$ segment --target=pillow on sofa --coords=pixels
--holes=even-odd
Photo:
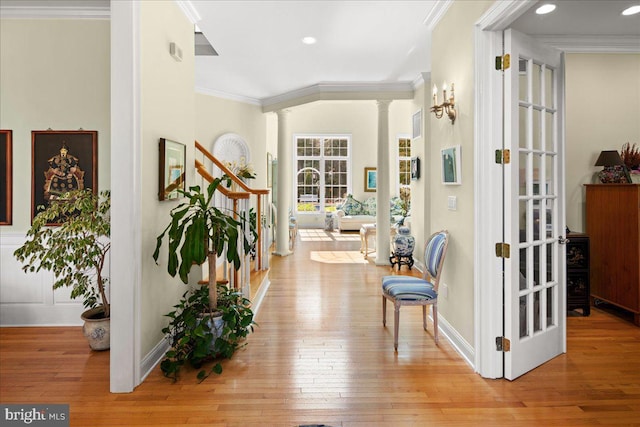
[[[362,214],[366,215],[375,216],[376,216],[376,211],[377,205],[376,198],[374,197],[369,197],[363,204],[363,209]]]
[[[355,199],[349,194],[346,199],[342,205],[340,209],[347,215],[360,215],[363,211],[363,207],[362,203]]]

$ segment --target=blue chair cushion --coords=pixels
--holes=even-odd
[[[408,276],[387,276],[383,278],[383,284],[382,286],[383,292],[398,300],[429,300],[437,298],[437,292],[433,289],[433,285],[428,281],[414,277]]]

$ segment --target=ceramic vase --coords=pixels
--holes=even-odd
[[[410,233],[410,229],[404,226],[400,226],[397,233],[394,237],[393,240],[394,255],[399,256],[408,256],[412,255],[415,247],[415,239]]]

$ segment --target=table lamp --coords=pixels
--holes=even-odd
[[[600,154],[594,166],[603,166],[604,168],[598,175],[601,183],[631,183],[629,173],[617,150],[603,150]]]

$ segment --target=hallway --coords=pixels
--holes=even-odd
[[[223,375],[213,376],[198,384],[193,370],[186,369],[177,384],[163,377],[158,366],[132,394],[109,394],[108,389],[108,353],[91,353],[78,328],[0,328],[0,402],[5,403],[71,403],[71,426],[152,425],[158,427],[179,425],[289,427],[305,424],[352,427],[376,426],[523,425],[640,425],[640,328],[621,318],[594,307],[591,317],[568,317],[568,354],[562,355],[516,381],[486,380],[477,375],[442,335],[439,348],[434,345],[431,321],[428,332],[423,332],[419,307],[402,308],[398,354],[394,353],[392,321],[383,329],[381,319],[380,277],[389,274],[389,267],[378,267],[361,259],[359,235],[300,230],[293,256],[271,258],[270,285],[257,316],[258,327],[248,340],[248,345],[223,364]]]

